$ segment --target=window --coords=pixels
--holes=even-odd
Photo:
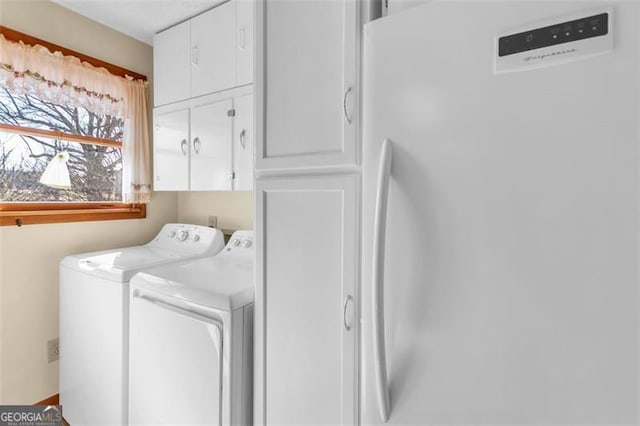
[[[134,218],[146,217],[145,203],[149,199],[147,109],[146,83],[142,76],[8,29],[0,27],[0,94],[0,225]],[[24,45],[10,42],[7,38],[28,42],[26,59],[15,60],[11,53],[23,55]],[[43,177],[57,173],[67,182],[61,185]],[[102,68],[94,68],[80,61],[93,63]],[[107,73],[104,68],[115,70],[115,74]],[[46,73],[59,63],[59,69]],[[124,78],[114,74],[133,76]],[[122,160],[128,154],[127,161]]]
[[[82,108],[66,106],[44,101],[27,94],[15,94],[6,89],[0,89],[0,198],[5,202],[122,202],[122,142],[124,127],[124,119],[105,115],[99,115]],[[47,186],[39,181],[47,166],[58,153],[68,153],[67,165],[72,188],[62,189]]]

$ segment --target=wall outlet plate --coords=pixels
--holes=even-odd
[[[210,227],[217,228],[218,226],[218,219],[216,215],[212,215],[208,216],[208,226]]]
[[[56,338],[51,340],[47,341],[47,358],[49,363],[56,361],[59,359],[59,338]]]

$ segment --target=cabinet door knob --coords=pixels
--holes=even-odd
[[[246,149],[246,131],[244,128],[240,133],[240,144],[242,148],[242,149]]]
[[[186,151],[187,145],[188,143],[186,139],[183,139],[181,142],[181,150],[184,156],[185,155],[186,157],[187,153],[187,149]]]
[[[346,331],[350,331],[353,325],[353,313],[352,311],[353,299],[351,295],[347,295],[344,301],[343,312],[343,323]]]
[[[243,27],[238,30],[238,39],[239,49],[243,51],[246,49],[246,31],[244,27]]]
[[[198,47],[199,46],[195,45],[193,46],[192,47],[192,63],[193,65],[197,65],[198,64],[199,54]]]
[[[193,148],[195,153],[197,154],[200,152],[201,146],[201,142],[198,136],[193,140]]]
[[[348,87],[346,91],[345,92],[343,100],[343,112],[345,121],[349,126],[352,122],[352,118],[348,111],[347,105],[348,99],[349,98],[352,91],[352,87]]]

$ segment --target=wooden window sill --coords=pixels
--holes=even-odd
[[[132,219],[139,219],[146,218],[146,204],[137,205],[120,203],[64,203],[8,203],[0,204],[0,226],[20,226],[25,225],[93,221]]]

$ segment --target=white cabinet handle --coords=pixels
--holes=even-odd
[[[198,64],[199,56],[199,50],[197,45],[193,45],[195,46],[192,46],[192,64],[196,65]]]
[[[353,316],[351,312],[349,312],[350,308],[353,304],[353,299],[351,295],[347,295],[344,301],[343,312],[343,323],[346,330],[346,331],[350,331],[352,327],[352,316]]]
[[[240,146],[241,144],[242,149],[246,149],[246,131],[244,128],[240,133],[239,137],[240,141]]]
[[[349,97],[352,92],[352,87],[348,87],[344,94],[343,101],[343,112],[345,121],[349,126],[352,122],[352,118],[349,113],[347,109],[347,102]]]
[[[243,27],[238,30],[238,41],[239,49],[243,51],[246,49],[246,29]]]
[[[372,324],[374,351],[373,356],[377,392],[380,415],[384,423],[388,420],[390,411],[390,402],[386,361],[384,315],[384,267],[388,194],[392,157],[392,141],[388,138],[383,141],[378,176],[373,237],[372,282]]]
[[[186,157],[187,153],[187,150],[186,150],[188,143],[186,139],[183,139],[181,142],[181,150],[184,156],[185,155]]]
[[[193,148],[195,153],[198,154],[199,154],[201,147],[201,142],[198,136],[193,140]]]

